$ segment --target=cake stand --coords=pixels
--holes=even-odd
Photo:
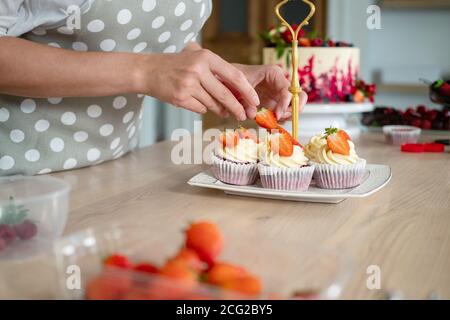
[[[331,103],[327,104],[323,103],[308,103],[300,114],[299,119],[299,137],[302,141],[322,132],[326,128],[333,126],[344,130],[352,137],[360,135],[361,129],[359,123],[352,123],[350,117],[351,115],[360,114],[364,112],[370,112],[374,110],[374,106],[373,103]],[[287,130],[291,131],[292,124],[291,122],[287,122],[284,126]]]

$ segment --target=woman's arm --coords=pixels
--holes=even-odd
[[[2,37],[0,41],[0,92],[5,94],[32,97],[75,97],[106,96],[127,93],[143,93],[183,108],[200,113],[210,110],[221,116],[231,113],[239,120],[245,120],[247,116],[243,106],[232,94],[228,86],[239,92],[246,106],[256,107],[260,103],[257,93],[242,72],[210,51],[196,48],[176,54],[148,54],[81,52],[55,48],[21,39],[8,37]]]
[[[123,93],[137,92],[139,87],[136,55],[124,53],[78,52],[56,48],[13,37],[1,37],[0,42],[0,92],[5,94],[30,97],[80,97],[105,96]]]

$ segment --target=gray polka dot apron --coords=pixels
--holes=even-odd
[[[57,98],[37,99],[0,95],[0,176],[20,174],[28,175],[41,174],[95,165],[113,159],[117,159],[135,148],[138,144],[140,128],[142,124],[142,104],[143,96],[134,94],[95,98]],[[65,21],[54,28],[45,30],[39,27],[23,36],[23,38],[36,42],[62,48],[79,51],[132,52],[143,54],[147,52],[159,52],[172,53],[181,51],[198,33],[211,12],[211,0],[97,0],[92,2],[90,8],[81,15],[81,29],[68,28]]]

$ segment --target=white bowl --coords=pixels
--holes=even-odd
[[[422,130],[416,127],[404,125],[389,125],[387,126],[383,126],[382,129],[388,143],[398,146],[408,143],[417,143],[420,137]]]
[[[52,247],[53,241],[60,237],[64,230],[67,220],[69,209],[69,192],[71,188],[69,184],[62,180],[47,176],[27,177],[23,176],[1,177],[0,180],[0,260],[24,260],[49,251]],[[9,244],[6,240],[5,232],[9,232]],[[14,237],[11,241],[11,232],[14,232]]]

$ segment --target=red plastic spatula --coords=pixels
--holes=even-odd
[[[437,153],[441,153],[445,151],[445,146],[444,144],[436,143],[427,143],[423,144],[404,144],[400,147],[402,152],[411,153],[422,153],[426,152]]]

